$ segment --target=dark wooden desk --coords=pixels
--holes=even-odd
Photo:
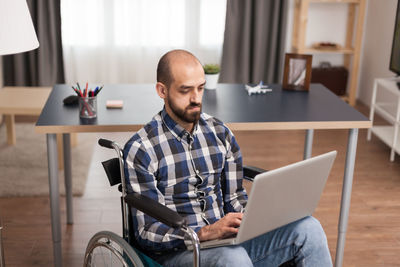
[[[310,157],[314,129],[349,129],[349,136],[343,185],[335,266],[342,266],[345,239],[350,203],[358,133],[358,128],[371,128],[371,122],[364,116],[321,85],[317,84],[312,84],[309,92],[283,91],[279,85],[272,85],[273,91],[266,94],[248,96],[243,84],[220,84],[217,90],[206,90],[203,99],[203,111],[223,120],[232,130],[280,130],[303,129],[307,130],[305,145],[304,159]],[[163,103],[156,93],[154,85],[146,84],[137,84],[133,85],[105,85],[98,97],[98,118],[92,121],[83,121],[79,119],[78,107],[67,107],[62,104],[62,100],[73,92],[68,85],[55,85],[44,107],[36,125],[36,132],[47,134],[48,162],[53,241],[55,265],[61,267],[61,234],[59,200],[57,154],[56,133],[63,133],[65,177],[67,202],[67,222],[72,224],[71,160],[69,134],[75,132],[112,132],[135,131],[139,129],[153,117],[163,107]],[[109,110],[104,106],[107,99],[124,99],[124,109]]]

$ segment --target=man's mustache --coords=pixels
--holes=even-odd
[[[190,108],[196,107],[200,107],[203,105],[200,103],[189,103],[191,104],[187,107]]]

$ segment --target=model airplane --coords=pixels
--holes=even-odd
[[[270,88],[266,85],[265,86],[261,80],[260,83],[255,86],[251,86],[246,84],[245,87],[248,92],[248,94],[249,96],[253,94],[264,93],[270,92],[273,90]]]

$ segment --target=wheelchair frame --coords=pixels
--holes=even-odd
[[[85,254],[84,266],[91,266],[91,262],[93,251],[96,247],[103,247],[107,249],[123,263],[123,266],[130,266],[123,260],[127,257],[134,266],[143,266],[141,263],[137,264],[133,260],[140,260],[140,258],[130,245],[134,243],[130,234],[129,225],[129,208],[133,207],[169,226],[174,228],[178,228],[182,230],[188,235],[192,242],[193,250],[193,262],[195,267],[198,267],[200,262],[200,242],[195,231],[187,226],[185,219],[180,216],[177,212],[173,211],[165,206],[154,200],[136,193],[127,194],[124,170],[123,152],[118,143],[105,139],[99,139],[99,145],[116,151],[118,157],[104,162],[102,162],[104,168],[106,172],[111,186],[119,184],[119,189],[122,194],[121,198],[122,218],[122,238],[111,232],[103,231],[96,234],[92,237],[87,246]],[[112,241],[117,244],[124,251],[122,252],[110,245]],[[119,177],[115,176],[117,172],[117,167],[119,170]],[[100,241],[101,237],[106,240]]]

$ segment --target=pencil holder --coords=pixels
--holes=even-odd
[[[79,97],[79,116],[82,118],[89,119],[98,117],[97,116],[97,101],[96,97]]]

